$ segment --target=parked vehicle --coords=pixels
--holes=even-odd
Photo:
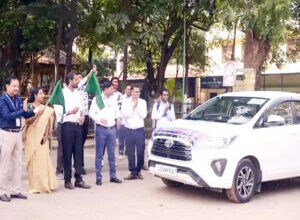
[[[194,110],[183,119],[176,120],[167,127],[154,130],[148,146],[149,152],[149,169],[151,173],[161,178],[167,187],[177,187],[185,184],[214,189],[220,191],[225,190],[230,201],[237,202],[248,202],[261,188],[261,183],[263,182],[300,176],[300,95],[294,93],[280,92],[250,91],[252,92],[237,92],[220,95],[208,101]]]

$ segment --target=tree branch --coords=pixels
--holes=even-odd
[[[192,23],[193,24],[189,24],[192,26],[203,31],[207,32],[209,29],[207,28],[202,27],[196,24]]]

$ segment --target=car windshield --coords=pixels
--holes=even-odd
[[[190,120],[199,120],[220,122],[224,123],[237,124],[242,124],[246,123],[254,117],[254,116],[262,107],[269,99],[264,98],[246,97],[235,97],[223,96],[219,96],[212,99],[203,105],[196,109],[188,115],[187,115],[185,119]]]

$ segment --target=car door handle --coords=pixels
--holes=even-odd
[[[291,136],[297,136],[299,134],[296,132],[292,132],[288,134]]]

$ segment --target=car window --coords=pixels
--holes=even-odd
[[[280,118],[284,119],[283,124],[280,125],[287,125],[292,124],[292,114],[290,102],[283,102],[276,106],[268,112],[267,117],[267,119],[271,117],[270,116],[274,118],[274,116],[280,116],[276,118],[282,117]]]
[[[242,124],[246,123],[252,119],[268,100],[269,99],[263,98],[250,97],[228,96],[219,96],[210,100],[206,103],[198,108],[187,116],[185,119],[188,120],[199,120],[219,122],[223,123],[238,124]]]
[[[295,111],[295,122],[296,124],[300,124],[300,101],[296,101],[295,103],[294,101]]]

